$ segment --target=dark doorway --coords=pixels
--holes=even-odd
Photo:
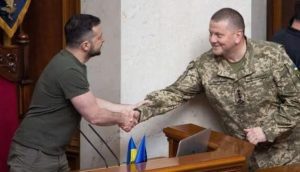
[[[295,10],[300,10],[300,0],[267,0],[267,40],[271,40],[271,39],[275,33],[279,31],[281,29],[289,26],[289,23],[291,19],[294,14]]]

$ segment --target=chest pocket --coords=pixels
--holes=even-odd
[[[228,78],[216,77],[218,78],[213,78],[207,82],[207,84],[205,88],[205,93],[210,102],[217,104],[218,104],[226,100],[226,101],[230,101],[228,100],[232,99],[232,90],[233,80],[232,80]]]
[[[271,75],[267,74],[269,73],[265,73],[263,74],[255,74],[245,78],[245,81],[246,83],[251,85],[252,86],[265,86],[263,85],[271,86],[267,84],[272,84],[273,80]]]
[[[220,85],[218,86],[222,85],[225,85],[232,84],[232,81],[228,80],[230,79],[222,78],[213,78],[215,79],[211,79],[208,83],[210,85]]]
[[[267,99],[274,96],[274,94],[276,94],[275,86],[275,82],[273,82],[273,76],[267,73],[263,73],[265,74],[254,74],[245,78],[243,86],[245,89],[247,93],[246,97],[249,102],[261,101],[266,98]]]

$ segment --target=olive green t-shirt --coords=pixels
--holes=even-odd
[[[87,78],[86,66],[76,59],[71,53],[66,50],[62,50],[55,56],[45,68],[36,84],[29,110],[16,132],[13,140],[23,145],[40,150],[49,154],[58,155],[65,152],[65,147],[69,142],[73,133],[79,124],[81,118],[80,114],[76,111],[71,102],[70,99],[74,97],[85,93],[89,91],[89,85]]]
[[[237,72],[244,66],[244,61],[245,63],[246,59],[244,56],[240,61],[236,62],[228,62],[232,68],[234,72],[238,73]]]

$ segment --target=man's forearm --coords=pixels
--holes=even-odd
[[[113,103],[99,98],[97,98],[97,103],[100,108],[102,108],[115,112],[121,112],[126,106],[127,105],[117,104]]]

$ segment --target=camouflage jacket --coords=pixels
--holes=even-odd
[[[300,139],[299,134],[296,136],[294,129],[299,118],[300,112],[300,83],[295,66],[287,55],[282,46],[274,43],[263,41],[256,42],[248,38],[247,43],[247,49],[243,66],[238,72],[234,72],[230,64],[224,58],[214,56],[210,50],[194,60],[190,62],[184,73],[178,78],[176,82],[162,90],[152,92],[146,96],[146,99],[152,101],[151,105],[146,105],[139,107],[141,114],[140,121],[146,120],[156,115],[162,114],[173,109],[192,98],[199,93],[204,93],[208,99],[213,109],[217,111],[221,118],[222,123],[226,132],[241,139],[245,139],[244,128],[261,127],[266,134],[268,142],[271,143],[271,147],[278,144],[286,146],[286,149],[296,149],[295,146],[289,145],[291,141],[293,145],[296,138]],[[256,157],[259,167],[272,166],[275,164],[283,165],[295,157],[292,157],[284,162],[274,162],[270,164],[266,164],[263,159],[267,158],[269,162],[272,156],[280,156],[268,146],[268,152],[262,154],[258,153]],[[298,153],[292,152],[290,156]]]

